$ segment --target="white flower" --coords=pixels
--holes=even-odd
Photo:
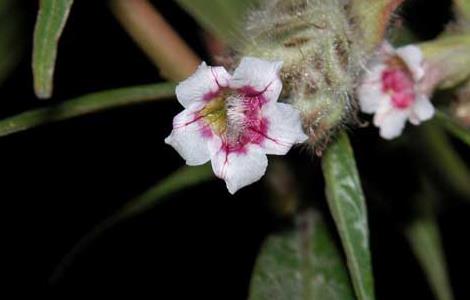
[[[265,61],[257,58],[244,57],[232,76],[222,67],[210,67],[203,62],[194,74],[177,86],[176,96],[185,109],[173,119],[173,132],[164,140],[170,145],[185,159],[187,165],[202,165],[210,160],[215,175],[225,180],[229,192],[233,194],[239,189],[258,180],[264,175],[268,163],[266,154],[285,155],[293,145],[305,141],[307,137],[302,130],[300,115],[291,105],[277,102],[282,86],[279,74],[282,62]]]
[[[388,43],[384,43],[375,59],[373,59],[369,65],[368,71],[365,75],[358,89],[358,97],[361,110],[366,113],[374,114],[374,125],[380,128],[380,135],[386,139],[392,139],[398,137],[402,132],[406,122],[408,119],[413,125],[418,125],[423,121],[430,119],[434,114],[435,110],[428,97],[418,86],[424,77],[423,60],[422,52],[417,46],[411,45],[399,48],[395,50]]]

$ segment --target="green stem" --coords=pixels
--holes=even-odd
[[[172,80],[181,80],[191,75],[200,63],[200,59],[185,42],[157,11],[148,0],[113,0],[110,2],[112,11],[117,19],[138,45],[147,55],[160,70],[163,77]]]
[[[443,130],[433,122],[431,122],[420,127],[420,136],[421,140],[420,147],[420,152],[426,155],[428,162],[432,164],[436,171],[441,175],[441,179],[446,181],[446,183],[464,198],[470,200],[470,173],[466,166],[465,162],[453,148],[448,138]]]
[[[452,293],[447,275],[447,270],[445,256],[443,252],[441,239],[439,229],[436,220],[433,218],[417,219],[410,226],[408,229],[407,234],[411,247],[426,275],[428,281],[434,293],[439,300],[449,300],[453,299]]]
[[[443,127],[450,133],[457,138],[469,146],[470,146],[470,131],[467,129],[463,127],[444,113],[440,111],[438,111],[435,117],[437,122]]]
[[[4,119],[0,121],[0,137],[29,129],[45,124],[72,118],[79,116],[98,112],[117,107],[159,100],[174,97],[175,83],[160,83],[156,84],[122,88],[94,93],[79,97],[54,106],[32,110]]]
[[[441,235],[437,219],[437,209],[436,205],[438,200],[434,189],[431,182],[427,178],[423,178],[422,183],[422,189],[417,195],[415,199],[417,217],[407,226],[406,236],[415,255],[418,260],[432,290],[438,300],[453,300],[453,295],[447,269],[447,265],[442,242]]]
[[[209,165],[193,167],[184,167],[174,172],[139,196],[130,201],[113,214],[101,222],[77,242],[74,246],[65,256],[53,272],[48,281],[52,284],[56,284],[62,277],[67,268],[71,265],[77,256],[94,241],[104,233],[122,221],[131,218],[152,208],[160,204],[174,194],[180,191],[209,181],[214,178],[213,173]]]

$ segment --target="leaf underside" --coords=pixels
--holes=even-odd
[[[73,4],[73,0],[41,0],[34,33],[33,58],[32,62],[35,93],[38,98],[50,98],[52,95],[54,70],[57,54],[58,43]]]
[[[293,230],[269,236],[263,246],[255,267],[250,290],[250,300],[344,300],[355,299],[353,290],[350,282],[345,264],[321,216],[314,212],[309,212],[300,217],[297,227]]]
[[[366,205],[352,149],[348,137],[343,131],[334,143],[330,145],[325,154],[322,161],[323,174],[325,178],[327,201],[340,236],[347,260],[349,271],[355,291],[356,295],[359,300],[370,300],[374,299],[373,275],[372,276],[371,256],[369,246],[369,234]]]

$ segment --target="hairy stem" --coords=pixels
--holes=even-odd
[[[182,80],[191,74],[200,63],[200,59],[189,47],[151,4],[146,0],[111,0],[111,8],[117,19],[138,45],[161,71],[162,76],[171,80]]]

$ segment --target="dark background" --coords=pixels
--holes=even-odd
[[[81,294],[89,295],[130,293],[156,299],[246,299],[251,270],[258,250],[266,234],[281,227],[268,208],[263,182],[255,184],[232,196],[226,192],[223,182],[216,181],[178,193],[159,206],[113,228],[86,247],[71,261],[53,283],[48,279],[63,257],[84,234],[127,202],[181,166],[183,160],[162,141],[171,132],[171,119],[181,109],[174,100],[123,108],[44,126],[0,139],[0,215],[3,223],[1,248],[7,252],[2,255],[1,270],[3,277],[1,293],[13,292],[15,296],[1,299],[17,299],[21,294],[60,295],[62,300]],[[38,1],[20,1],[25,19],[26,50],[20,65],[0,89],[0,116],[5,117],[35,107],[45,106],[87,93],[107,89],[161,81],[156,69],[122,29],[110,13],[105,1],[76,0],[61,41],[55,79],[54,97],[49,100],[37,100],[33,95],[30,62],[32,33]],[[368,199],[374,268],[378,299],[432,299],[430,290],[402,234],[403,225],[409,212],[409,196],[417,181],[411,166],[415,164],[415,157],[401,148],[395,151],[379,140],[374,128],[353,131],[352,137],[365,190]],[[468,255],[470,248],[465,244],[469,225],[470,207],[450,193],[443,193],[443,200],[446,204],[439,216],[451,278],[457,299],[470,299],[468,283]],[[448,1],[411,1],[402,10],[402,15],[420,37],[426,39],[434,37],[450,17]],[[170,1],[153,1],[167,19],[203,58],[208,59],[197,23]],[[293,151],[288,158],[299,166],[304,180],[310,182],[316,205],[324,209],[323,188],[318,159],[309,157],[308,153]],[[469,151],[455,141],[467,159]],[[380,201],[374,195],[378,188],[383,195]]]

